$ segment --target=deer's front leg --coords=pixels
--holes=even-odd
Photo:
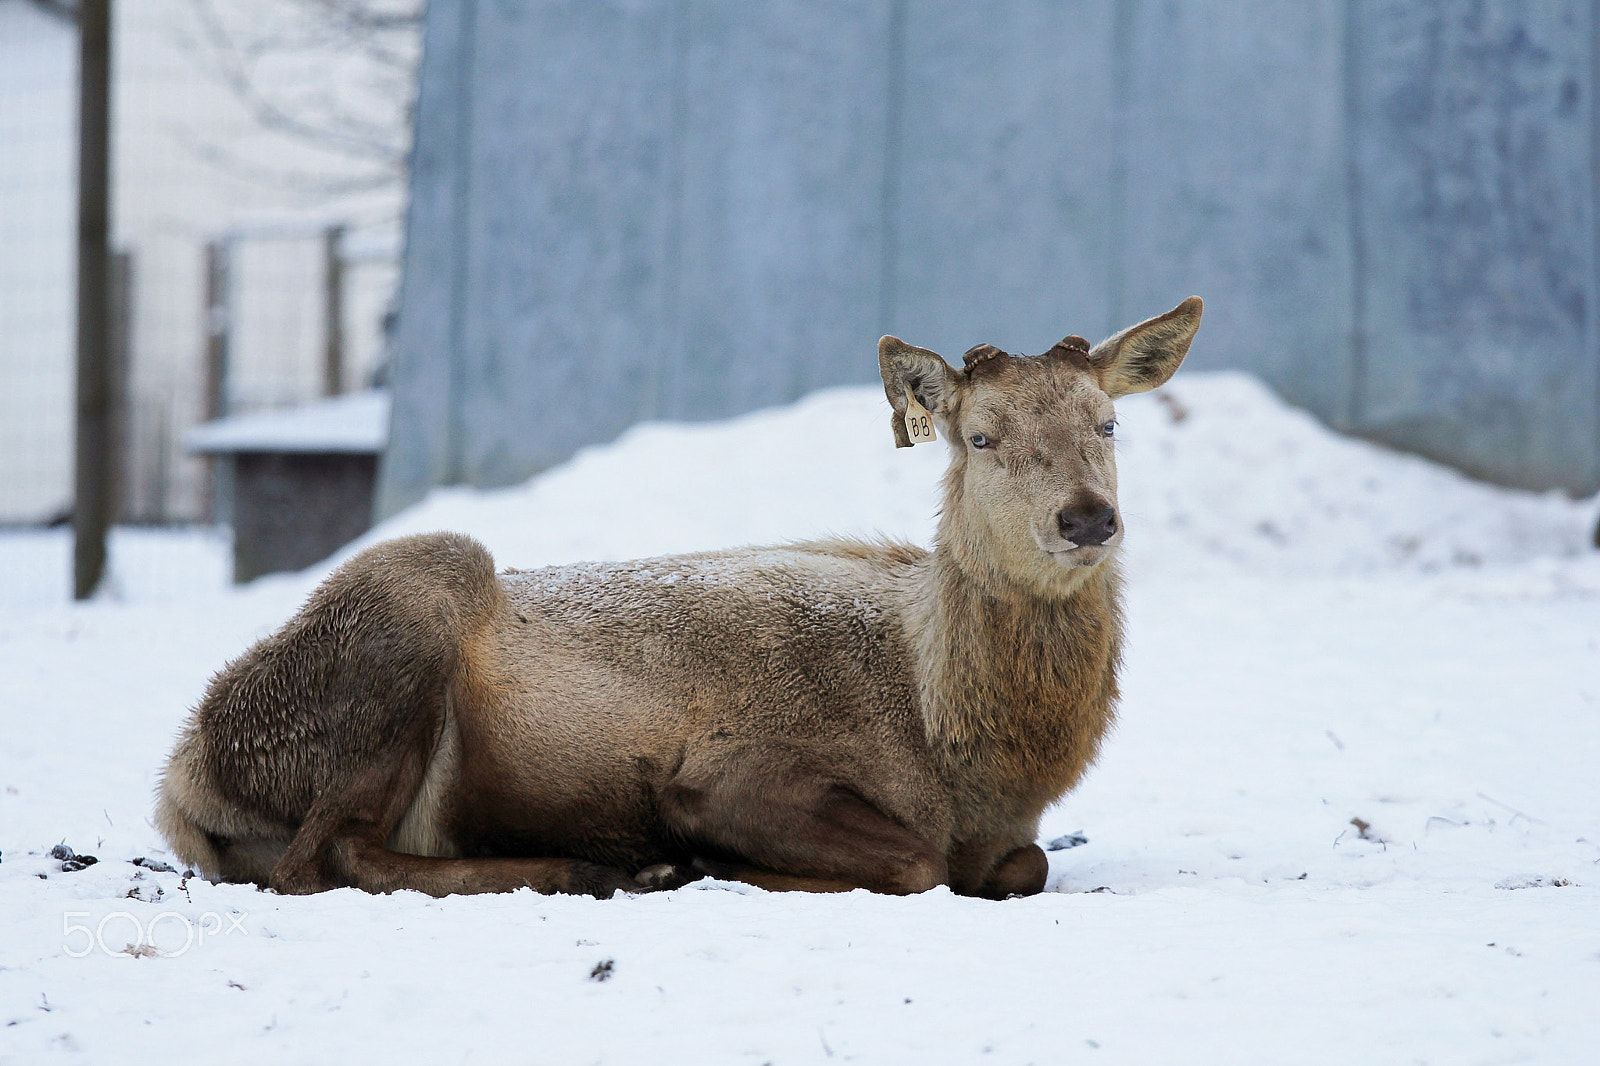
[[[936,846],[869,803],[846,784],[822,774],[804,758],[766,745],[738,754],[724,752],[711,764],[688,762],[660,792],[660,811],[669,828],[717,857],[700,864],[701,871],[775,890],[846,891],[858,887],[891,894],[914,894],[948,882],[945,857]]]
[[[1048,862],[1045,853],[1037,844],[1030,843],[1017,848],[1005,855],[988,875],[975,894],[989,899],[1003,899],[1012,895],[1032,895],[1043,891],[1048,875]]]

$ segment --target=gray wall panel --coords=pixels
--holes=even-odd
[[[1367,354],[1358,392],[1357,428],[1387,441],[1448,459],[1483,476],[1539,487],[1593,488],[1600,479],[1594,334],[1592,79],[1594,33],[1588,3],[1542,0],[1536,3],[1359,4],[1360,211],[1365,264]]]
[[[685,417],[713,417],[792,399],[821,386],[869,379],[875,368],[882,241],[888,25],[894,8],[881,0],[833,0],[804,4],[781,0],[737,4],[692,4],[687,39],[687,124],[684,132],[681,222],[680,328],[684,350],[667,413]]]
[[[461,397],[461,480],[484,486],[516,482],[569,454],[579,444],[612,436],[649,411],[648,391],[640,388],[662,362],[665,343],[660,328],[661,288],[672,205],[668,193],[673,98],[671,69],[660,61],[674,42],[673,8],[659,3],[572,1],[531,5],[481,3],[474,59],[470,204],[467,217],[468,275],[460,358],[468,384]]]
[[[1249,368],[1328,421],[1516,485],[1600,489],[1600,333],[1595,324],[1595,5],[1574,0],[1266,0],[1245,4],[1174,0],[749,0],[433,0],[423,74],[402,309],[395,354],[395,438],[385,459],[378,509],[387,514],[439,482],[511,483],[644,417],[709,418],[786,400],[819,386],[873,379],[875,337],[889,331],[953,357],[978,341],[1038,352],[1069,331],[1097,337],[1200,292],[1209,311],[1193,364]]]
[[[1342,92],[1342,4],[1331,0],[1261,0],[1248,4],[1128,3],[1119,10],[1131,23],[1123,136],[1126,141],[1126,188],[1120,222],[1122,258],[1108,326],[1162,312],[1193,291],[1207,299],[1206,322],[1192,355],[1194,367],[1247,367],[1300,403],[1332,413],[1347,401],[1352,279]]]
[[[912,4],[906,21],[895,228],[899,238],[891,266],[893,294],[884,330],[954,358],[981,341],[1012,351],[1041,352],[1071,332],[1097,337],[1107,331],[1112,237],[1110,206],[1112,155],[1112,4],[1106,0],[985,5],[942,0]]]

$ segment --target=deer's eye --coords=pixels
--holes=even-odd
[[[1107,438],[1113,438],[1117,423],[1114,419],[1106,422],[1100,427],[1100,431],[1103,436]]]
[[[972,445],[978,449],[983,449],[992,448],[995,442],[982,433],[974,433],[969,438]]]

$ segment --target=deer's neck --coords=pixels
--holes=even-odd
[[[1074,785],[1095,756],[1114,715],[1121,642],[1120,577],[1114,560],[1095,567],[1064,596],[1044,597],[988,575],[975,575],[958,563],[955,554],[940,545],[930,561],[922,594],[917,638],[922,709],[928,738],[945,773],[973,790],[1009,796],[1024,807],[1048,804]]]

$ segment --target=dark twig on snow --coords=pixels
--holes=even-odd
[[[1493,798],[1480,791],[1477,794],[1479,798],[1496,805],[1507,811],[1511,812],[1513,816],[1512,821],[1519,817],[1535,824],[1543,825],[1548,824],[1543,821]]]

